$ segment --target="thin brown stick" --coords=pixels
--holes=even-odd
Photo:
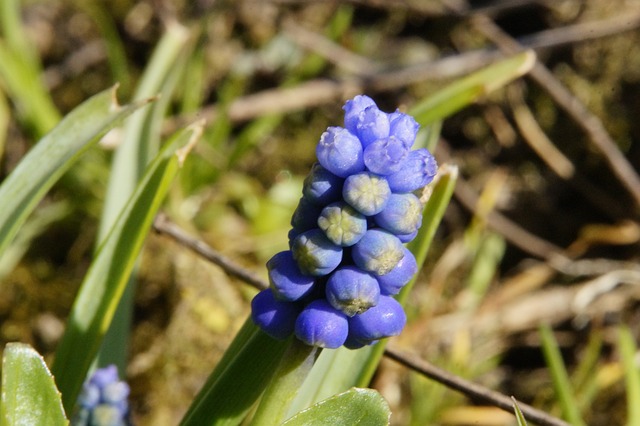
[[[165,215],[161,214],[156,217],[153,226],[155,231],[168,236],[180,244],[188,248],[205,259],[215,264],[221,268],[229,275],[239,279],[260,290],[266,289],[268,285],[266,282],[240,265],[215,250],[203,241],[190,236],[176,224],[171,222]]]
[[[582,129],[594,145],[600,152],[614,174],[628,191],[636,203],[636,207],[640,207],[640,176],[619,149],[614,141],[608,133],[600,119],[589,111],[583,103],[576,97],[540,62],[536,63],[528,75],[545,90],[551,97]],[[483,15],[479,15],[472,19],[477,29],[493,42],[504,52],[510,54],[522,51],[524,47],[503,31],[490,19]]]
[[[471,399],[484,402],[502,409],[513,414],[513,402],[511,398],[503,394],[453,374],[434,365],[414,355],[399,350],[388,345],[385,351],[385,355],[406,367],[442,384],[449,388],[460,392]],[[519,402],[518,405],[527,420],[543,426],[569,426],[569,424],[529,405]]]

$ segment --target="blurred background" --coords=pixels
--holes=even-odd
[[[162,210],[187,232],[264,278],[264,261],[286,247],[290,216],[298,201],[303,179],[314,161],[316,141],[327,126],[341,125],[343,101],[361,92],[374,98],[383,111],[405,110],[447,84],[503,57],[502,51],[535,50],[540,66],[535,72],[487,95],[433,128],[442,132],[434,152],[439,164],[457,164],[460,180],[408,305],[408,329],[392,342],[450,371],[560,416],[541,342],[540,325],[551,327],[567,368],[580,411],[588,425],[625,424],[626,412],[625,385],[618,341],[619,325],[628,325],[637,339],[639,321],[640,155],[640,0],[538,0],[471,1],[457,0],[240,0],[154,1],[26,0],[21,2],[21,29],[3,28],[0,43],[0,179],[7,176],[33,144],[64,115],[88,97],[118,82],[121,102],[140,96],[142,75],[170,65],[171,90],[163,93],[162,136],[201,117],[207,120],[205,135],[183,168]],[[127,370],[134,417],[137,425],[175,425],[248,314],[254,290],[163,235],[151,233],[140,263]],[[26,341],[46,356],[53,354],[75,295],[92,257],[114,149],[121,136],[116,128],[98,147],[87,152],[51,191],[21,233],[10,253],[0,260],[0,342]],[[372,382],[391,404],[395,425],[510,425],[514,417],[495,408],[483,407],[386,359]],[[21,58],[41,75],[17,74],[4,55],[12,35],[23,33]],[[164,66],[156,54],[162,43],[174,43],[175,59]]]

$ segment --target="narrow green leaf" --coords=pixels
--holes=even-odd
[[[222,426],[238,425],[242,421],[270,381],[290,341],[278,341],[270,337],[260,330],[249,318],[240,332],[229,347],[192,404],[180,424],[184,426],[205,426],[209,425]]]
[[[518,421],[518,426],[527,426],[527,422],[521,410],[518,405],[517,400],[513,397],[511,397],[511,398],[513,402],[514,413],[516,417],[517,423]]]
[[[626,424],[630,426],[640,424],[640,372],[637,365],[636,360],[637,347],[633,336],[630,329],[625,326],[619,328],[618,346],[622,360],[626,387],[627,409],[627,420]]]
[[[535,63],[535,53],[531,51],[526,51],[484,68],[452,83],[411,108],[409,112],[421,125],[425,126],[433,122],[447,117],[482,97],[527,73]]]
[[[114,88],[98,94],[86,101],[71,112],[27,154],[0,187],[0,257],[28,215],[51,187],[77,159],[85,151],[119,121],[141,106],[147,104],[149,99],[123,106],[117,104]]]
[[[541,325],[539,331],[542,341],[542,347],[545,359],[551,374],[553,385],[563,412],[564,419],[573,425],[578,426],[585,425],[584,421],[581,417],[573,394],[573,390],[556,340],[551,329],[548,325]]]
[[[149,166],[136,190],[120,214],[111,230],[98,250],[81,286],[69,316],[65,333],[59,345],[52,369],[63,396],[63,405],[68,413],[73,407],[87,372],[98,350],[125,287],[128,278],[156,213],[186,154],[202,133],[202,125],[198,124],[177,132]]]
[[[353,425],[382,426],[389,425],[391,412],[387,403],[377,391],[370,389],[352,388],[352,389],[319,402],[309,408],[302,411],[283,423],[283,426],[320,426]]]
[[[43,358],[29,345],[20,343],[8,343],[4,350],[2,365],[2,391],[0,403],[0,423],[4,426],[34,425],[45,426],[68,425],[62,405],[59,392],[56,388],[53,377],[49,371]]]

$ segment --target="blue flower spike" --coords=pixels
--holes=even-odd
[[[344,127],[329,127],[322,135],[316,149],[317,160],[303,184],[302,197],[293,215],[289,235],[289,250],[278,253],[267,262],[270,288],[257,294],[252,301],[252,319],[264,332],[277,339],[286,339],[292,334],[307,345],[333,349],[343,346],[352,350],[373,344],[381,339],[399,334],[406,322],[406,316],[401,305],[394,298],[412,279],[419,270],[415,257],[404,245],[416,237],[422,221],[422,203],[414,193],[432,181],[437,171],[436,161],[428,150],[423,148],[412,150],[419,127],[414,118],[397,110],[391,113],[382,112],[370,97],[361,94],[344,103]]]
[[[113,364],[103,368],[97,369],[85,383],[78,399],[79,408],[73,417],[71,424],[75,426],[130,426],[128,397],[130,392],[129,386],[123,381],[119,380],[117,367]]]

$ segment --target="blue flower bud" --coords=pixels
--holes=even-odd
[[[370,341],[365,342],[357,340],[353,337],[352,333],[350,332],[344,344],[345,348],[353,350],[363,348],[361,347],[372,345],[378,342],[378,340]]]
[[[385,178],[368,172],[362,172],[348,177],[345,181],[343,188],[343,194],[344,200],[361,213],[368,216],[379,213],[385,207],[391,192]]]
[[[409,153],[409,149],[398,139],[392,136],[383,139],[379,139],[367,146],[364,151],[364,164],[369,171],[380,175],[387,175],[395,173],[401,170]]]
[[[402,194],[391,194],[388,202],[383,210],[374,216],[376,223],[381,227],[396,235],[411,234],[419,229],[422,222],[422,213],[423,207],[418,197],[411,193],[404,193]]]
[[[342,187],[344,179],[335,175],[323,167],[319,163],[315,163],[312,168],[309,174],[304,180],[303,191],[304,198],[317,205],[324,206],[333,202],[341,200],[342,194]]]
[[[349,330],[347,316],[340,311],[334,308],[324,299],[318,299],[308,304],[299,315],[295,323],[295,334],[297,338],[308,345],[334,349],[343,345],[346,340]]]
[[[319,228],[323,230],[330,241],[337,245],[345,247],[353,245],[363,236],[367,229],[367,218],[361,214],[348,204],[344,202],[338,202],[326,206],[322,211],[317,222]]]
[[[380,289],[382,295],[397,295],[403,287],[413,278],[418,271],[417,262],[414,255],[406,248],[404,248],[404,256],[393,269],[386,274],[377,276],[375,276],[378,282]]]
[[[267,289],[260,292],[252,299],[251,306],[251,316],[254,323],[262,329],[265,333],[274,338],[280,340],[284,340],[293,333],[296,319],[300,311],[298,304],[284,301],[277,300],[274,295],[271,289]]]
[[[291,251],[282,251],[273,256],[267,263],[269,282],[274,295],[277,299],[287,301],[296,301],[304,297],[311,292],[314,285],[314,277],[302,273],[294,259]]]
[[[413,146],[417,133],[419,129],[419,125],[412,116],[397,111],[389,115],[390,125],[390,135],[395,137],[403,142],[404,146],[409,149]]]
[[[305,197],[301,197],[291,219],[291,225],[299,232],[306,231],[317,227],[317,220],[323,207],[314,204]]]
[[[357,134],[364,148],[365,148],[375,141],[379,139],[387,138],[389,136],[390,126],[388,114],[379,110],[377,106],[373,105],[368,107],[362,112],[361,112],[356,126],[357,128]]]
[[[353,174],[364,170],[363,149],[361,142],[356,136],[350,133],[347,129],[339,127],[330,127],[322,135],[316,149],[316,153],[319,163],[333,174],[343,178]]]
[[[402,243],[405,244],[415,239],[418,233],[418,230],[408,234],[395,234]]]
[[[406,316],[400,303],[390,296],[381,295],[378,304],[361,314],[352,317],[348,319],[349,325],[349,337],[355,341],[368,342],[400,334],[406,322]]]
[[[327,275],[335,269],[341,262],[343,252],[342,248],[336,245],[329,240],[321,229],[316,228],[298,235],[293,241],[291,250],[294,258],[301,272],[308,275],[319,276]]]
[[[357,95],[352,100],[348,100],[342,108],[345,112],[344,123],[346,128],[355,135],[357,134],[357,125],[360,115],[367,107],[376,105],[374,101],[369,97],[365,95]]]
[[[365,234],[353,247],[351,252],[353,261],[359,268],[377,275],[384,275],[392,270],[404,256],[404,247],[398,238],[389,232],[379,229],[370,229]]]
[[[372,275],[352,266],[348,266],[339,268],[331,274],[327,282],[326,289],[326,297],[330,304],[335,308],[340,310],[348,316],[359,314],[376,305],[380,295],[380,288],[376,279]]]
[[[401,169],[395,173],[385,176],[388,182],[391,191],[401,193],[412,192],[423,187],[432,181],[437,171],[437,164],[434,158],[427,149],[422,148],[417,150],[410,151]]]

